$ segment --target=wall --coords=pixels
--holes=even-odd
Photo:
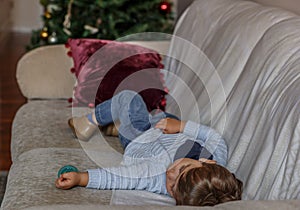
[[[40,16],[43,14],[43,9],[39,2],[39,0],[13,0],[14,6],[12,12],[12,29],[13,31],[24,32],[30,32],[34,29],[36,29],[42,27],[42,21]]]
[[[2,42],[8,35],[11,28],[11,18],[12,2],[7,0],[0,0],[0,40],[1,44]]]

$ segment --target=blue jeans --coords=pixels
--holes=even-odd
[[[152,127],[160,120],[167,117],[172,118],[178,119],[177,117],[171,114],[165,112],[161,112],[153,116],[148,112],[146,105],[140,95],[133,91],[125,90],[112,97],[111,99],[97,105],[95,109],[95,113],[97,121],[101,126],[105,126],[109,124],[118,120],[120,121],[119,134],[119,138],[122,145],[124,150],[130,142],[145,131]]]

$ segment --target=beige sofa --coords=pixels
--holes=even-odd
[[[135,42],[138,44],[155,49],[164,55],[168,53],[165,62],[165,73],[166,84],[170,90],[167,106],[167,111],[180,115],[184,119],[190,119],[212,126],[223,135],[229,147],[228,169],[235,173],[244,183],[243,200],[217,205],[213,209],[300,209],[300,125],[299,121],[300,111],[300,17],[292,13],[277,8],[267,7],[248,1],[224,0],[196,0],[186,11],[178,22],[171,42]],[[198,209],[197,207],[173,206],[174,202],[170,198],[145,192],[94,190],[78,188],[66,191],[56,189],[54,183],[59,167],[68,164],[76,165],[81,170],[115,163],[120,160],[122,151],[116,139],[112,138],[94,136],[90,142],[85,143],[74,139],[65,121],[71,116],[85,112],[90,108],[71,109],[66,99],[71,97],[75,80],[69,70],[73,63],[66,55],[66,51],[62,45],[39,48],[28,53],[19,61],[17,69],[17,79],[22,92],[28,99],[28,103],[21,107],[15,117],[13,125],[11,151],[13,164],[9,173],[7,188],[1,209],[164,209]]]

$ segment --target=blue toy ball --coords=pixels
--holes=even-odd
[[[69,165],[65,165],[67,166],[64,166],[61,168],[60,169],[58,172],[58,176],[59,178],[61,174],[72,172],[78,172],[79,171],[75,166]]]

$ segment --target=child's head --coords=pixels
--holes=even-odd
[[[168,169],[167,174],[167,186],[168,192],[175,198],[177,206],[178,205],[211,206],[221,203],[237,200],[241,200],[242,188],[243,183],[239,180],[231,173],[225,168],[220,165],[202,162],[197,161],[189,159],[181,159],[179,163],[175,162],[173,168],[172,166]]]

